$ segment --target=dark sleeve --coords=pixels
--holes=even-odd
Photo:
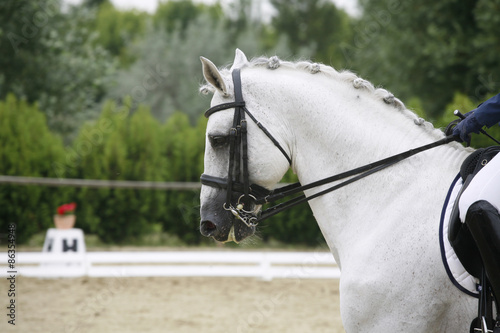
[[[497,95],[489,99],[480,105],[474,112],[477,120],[480,124],[487,125],[485,126],[490,127],[500,122],[500,94]]]

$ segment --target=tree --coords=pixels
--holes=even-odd
[[[500,53],[500,37],[498,34],[500,27],[500,0],[479,0],[474,11],[474,16],[477,27],[477,32],[473,39],[469,41],[473,47],[473,57],[469,65],[476,70],[478,85],[466,92],[471,96],[473,96],[481,100],[485,100],[487,96],[500,92],[500,61],[498,56]]]
[[[277,52],[288,55],[290,51],[284,51],[283,43],[278,42],[272,46],[264,45],[260,42],[261,32],[258,27],[246,30],[233,39],[235,35],[226,25],[227,21],[220,19],[215,19],[210,10],[201,13],[185,28],[178,26],[171,32],[159,27],[149,27],[145,37],[132,46],[131,54],[137,59],[130,67],[119,71],[109,88],[108,98],[118,100],[125,95],[131,95],[134,105],[142,103],[150,106],[154,116],[161,121],[167,120],[174,112],[179,111],[187,113],[192,124],[196,123],[199,116],[208,106],[209,102],[207,98],[201,98],[198,89],[203,79],[199,57],[204,56],[221,65],[228,64],[233,60],[234,52],[237,47],[242,48],[248,55],[260,55],[266,51]]]
[[[426,0],[403,1],[385,0],[362,0],[363,15],[356,28],[353,45],[344,49],[362,75],[386,86],[404,100],[414,96],[419,97],[431,117],[438,116],[457,91],[479,100],[483,99],[486,94],[500,87],[494,81],[500,79],[500,60],[498,56],[498,33],[500,10],[499,1],[469,0],[465,1],[453,0],[434,1]]]
[[[172,115],[164,125],[162,129],[163,155],[167,160],[168,168],[167,181],[199,181],[200,174],[202,173],[203,163],[201,160],[203,156],[206,122],[204,118],[200,118],[198,126],[192,126],[188,117],[185,113],[176,112]],[[199,243],[201,240],[198,223],[199,219],[199,191],[167,191],[166,196],[165,213],[162,219],[163,230],[178,236],[184,241],[188,243]]]
[[[129,45],[139,37],[143,37],[146,30],[146,26],[150,19],[149,14],[135,10],[124,11],[118,10],[107,0],[99,6],[94,19],[89,24],[90,29],[98,33],[95,39],[95,43],[106,49],[113,57],[118,57],[121,67],[128,67],[135,59],[130,53]]]
[[[4,98],[10,92],[30,103],[37,102],[40,109],[46,114],[49,127],[62,135],[68,142],[82,121],[93,116],[96,104],[103,97],[106,77],[114,68],[113,62],[105,50],[92,44],[95,35],[86,27],[93,13],[85,8],[71,8],[66,12],[61,11],[60,0],[42,0],[38,1],[20,0],[18,1],[4,1],[0,3],[0,47],[2,54],[0,61],[0,98]]]
[[[156,29],[164,29],[169,33],[176,31],[176,30],[182,34],[201,14],[208,14],[215,20],[223,17],[222,8],[218,3],[212,6],[201,4],[195,4],[190,0],[182,0],[178,1],[160,2],[158,7],[153,17],[153,22]]]
[[[117,107],[115,103],[110,101],[105,103],[100,118],[95,121],[86,123],[74,143],[73,149],[80,156],[77,165],[78,172],[80,178],[120,180],[161,181],[165,180],[166,160],[163,154],[163,147],[160,124],[152,117],[148,108],[142,105],[130,116],[130,102],[125,100],[122,107]],[[166,205],[164,192],[155,190],[113,189],[90,189],[82,188],[79,193],[79,198],[82,220],[86,223],[81,226],[88,231],[97,234],[103,241],[121,243],[139,238],[150,230],[154,222],[160,220],[164,215]]]
[[[344,42],[350,41],[351,35],[350,18],[346,12],[337,8],[331,1],[323,0],[309,0],[305,1],[299,0],[270,0],[271,3],[279,13],[272,18],[271,26],[275,29],[277,35],[283,35],[287,36],[289,46],[293,54],[299,54],[301,49],[308,48],[313,52],[308,56],[315,61],[330,64],[336,67],[344,67],[344,60],[340,46]]]
[[[4,101],[0,101],[0,152],[0,174],[14,176],[49,177],[56,177],[53,163],[62,161],[64,153],[62,141],[48,130],[46,118],[36,105],[31,105],[24,101],[18,99],[10,93]],[[73,201],[74,189],[37,186],[28,186],[0,184],[0,229],[7,230],[7,223],[17,223],[17,241],[21,243],[25,242],[35,233],[48,228],[53,224],[52,219],[57,207],[63,203]]]
[[[85,0],[82,2],[82,6],[85,6],[90,8],[97,7],[98,7],[104,4],[110,4],[110,0]]]
[[[114,86],[110,86],[109,98],[118,99],[125,95],[131,95],[134,105],[141,103],[149,105],[154,116],[161,121],[165,121],[168,117],[176,111],[183,111],[189,114],[193,123],[207,106],[209,102],[199,97],[198,89],[202,79],[201,67],[199,57],[203,55],[221,63],[228,63],[234,51],[228,48],[226,44],[226,35],[222,22],[213,21],[209,15],[201,15],[184,31],[180,28],[169,34],[163,29],[156,29],[152,26],[144,38],[133,47],[133,53],[137,58],[136,62],[128,68],[117,73]]]

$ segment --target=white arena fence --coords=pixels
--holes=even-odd
[[[14,270],[7,266],[7,260],[2,260],[0,276],[4,277],[13,274],[30,277],[49,278],[90,276],[91,277],[151,277],[155,276],[172,277],[251,277],[269,280],[276,278],[287,278],[306,279],[313,278],[336,279],[340,278],[340,271],[331,253],[327,252],[265,252],[243,251],[191,251],[123,252],[56,253],[36,252],[17,252],[16,257],[16,264]]]

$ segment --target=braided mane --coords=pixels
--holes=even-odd
[[[248,62],[245,67],[251,68],[260,67],[272,70],[282,67],[304,71],[313,74],[322,73],[336,80],[345,82],[352,85],[355,89],[361,89],[372,93],[375,98],[403,113],[415,123],[429,131],[435,130],[434,126],[430,123],[419,117],[412,111],[407,109],[402,101],[397,98],[391,93],[385,89],[381,88],[377,88],[370,82],[359,77],[351,71],[347,70],[338,71],[332,67],[322,64],[303,60],[295,62],[281,60],[276,56],[270,57],[257,57]],[[204,94],[214,93],[214,89],[211,85],[205,84],[200,87],[200,92]],[[230,70],[228,66],[220,69],[221,75],[230,76]]]

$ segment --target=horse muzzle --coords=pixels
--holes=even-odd
[[[200,230],[202,236],[211,237],[220,242],[226,242],[233,241],[237,243],[254,234],[256,229],[256,224],[249,222],[255,219],[253,214],[260,210],[260,206],[254,207],[251,212],[241,209],[241,203],[237,200],[235,204],[226,205],[225,200],[224,191],[218,191],[218,195],[209,202],[203,203],[200,211],[201,215]],[[249,203],[245,205],[249,208]]]
[[[227,215],[228,218],[224,217],[221,219],[213,218],[208,218],[202,215],[202,219],[200,223],[200,231],[203,236],[211,237],[220,242],[228,242],[233,241],[237,243],[248,237],[254,235],[256,228],[255,226],[247,226],[243,221],[236,218],[230,213],[224,211],[222,215]]]

